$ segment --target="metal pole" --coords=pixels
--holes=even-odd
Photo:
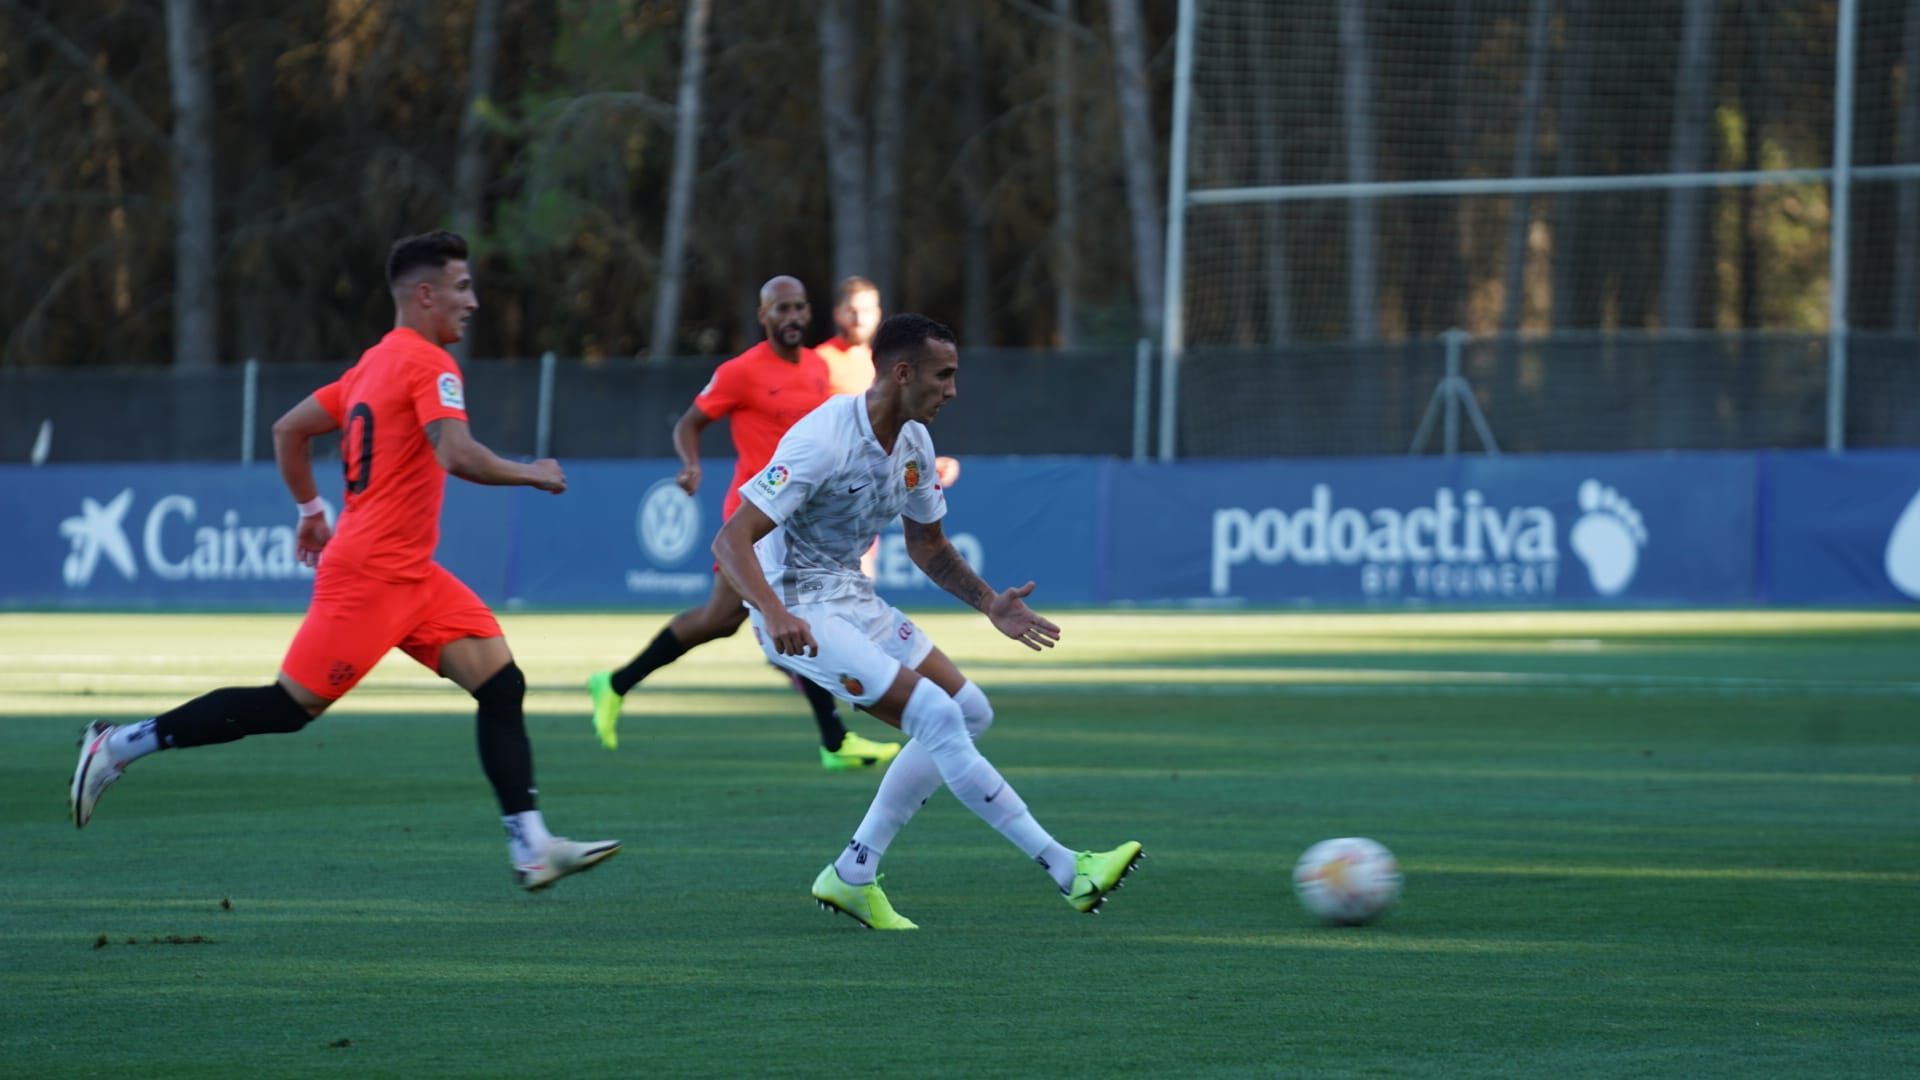
[[[549,457],[552,421],[555,370],[557,359],[554,352],[548,351],[542,355],[540,362],[539,389],[537,411],[535,457],[541,459]]]
[[[1180,0],[1177,35],[1173,117],[1170,143],[1168,217],[1164,275],[1161,414],[1159,458],[1166,463],[1175,459],[1177,435],[1178,372],[1184,347],[1183,306],[1182,300],[1188,153],[1196,15],[1196,0]]]
[[[258,376],[258,362],[256,358],[248,358],[243,364],[243,388],[241,449],[240,458],[242,465],[252,465],[255,454],[255,431],[257,420]]]
[[[1832,187],[1833,212],[1830,219],[1829,380],[1827,419],[1827,448],[1830,453],[1842,452],[1845,442],[1848,322],[1848,269],[1850,253],[1850,212],[1857,14],[1857,0],[1840,0],[1837,21],[1839,34],[1836,53],[1833,178]]]
[[[1149,451],[1150,422],[1148,414],[1150,408],[1151,342],[1144,337],[1136,342],[1136,355],[1132,439],[1132,460],[1137,463],[1146,462]]]
[[[1462,387],[1461,368],[1462,343],[1468,335],[1462,330],[1454,328],[1442,333],[1445,349],[1445,368],[1444,381],[1446,389],[1446,398],[1443,417],[1443,449],[1446,457],[1457,456],[1459,443],[1459,406]]]

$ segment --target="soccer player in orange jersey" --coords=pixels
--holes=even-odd
[[[317,567],[311,604],[273,684],[219,689],[144,722],[117,726],[98,720],[85,729],[69,796],[75,825],[86,826],[100,796],[129,763],[149,753],[230,742],[250,735],[299,731],[349,691],[394,646],[469,692],[478,702],[477,737],[481,764],[500,805],[517,882],[536,890],[616,855],[619,842],[577,842],[551,836],[535,803],[532,755],[523,720],[525,681],[489,608],[464,584],[433,560],[446,474],[485,485],[525,485],[558,495],[568,486],[560,465],[550,458],[523,465],[499,457],[471,437],[459,368],[443,346],[458,342],[478,305],[462,237],[440,231],[402,239],[391,248],[386,272],[396,308],[395,327],[338,380],[319,389],[283,415],[274,426],[276,463],[300,511],[296,548],[303,563]],[[346,495],[336,531],[329,525],[311,473],[310,439],[340,429]]]
[[[812,314],[803,283],[784,274],[768,280],[760,290],[758,316],[767,340],[722,364],[673,429],[674,446],[683,464],[676,481],[689,496],[697,492],[703,475],[698,450],[701,431],[717,420],[728,417],[737,459],[723,507],[723,519],[732,515],[741,503],[740,486],[766,468],[775,447],[788,428],[829,398],[828,371],[820,356],[802,343]],[[647,646],[622,669],[595,673],[588,680],[595,729],[607,749],[617,748],[617,726],[624,695],[653,672],[703,643],[733,635],[748,618],[742,599],[723,574],[716,573],[708,602],[675,615]],[[795,680],[796,687],[807,698],[820,733],[822,766],[831,771],[863,768],[886,763],[899,751],[899,744],[874,742],[844,728],[833,694],[810,682]]]

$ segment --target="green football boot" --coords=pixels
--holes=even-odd
[[[860,886],[851,885],[842,880],[833,865],[829,864],[817,877],[812,887],[812,895],[824,910],[844,913],[872,930],[915,930],[917,925],[893,909],[878,882]]]
[[[587,681],[593,707],[592,721],[595,731],[604,747],[609,750],[617,750],[618,742],[617,727],[624,698],[611,687],[611,672],[598,672],[591,675]]]
[[[835,752],[820,746],[820,759],[823,768],[829,771],[842,771],[869,768],[888,763],[899,753],[901,746],[897,743],[881,743],[869,740],[850,731],[845,734],[840,748]]]
[[[1075,857],[1075,874],[1071,888],[1063,891],[1067,901],[1077,912],[1096,913],[1112,891],[1117,890],[1143,857],[1141,844],[1130,841],[1113,850],[1104,852],[1078,852]]]

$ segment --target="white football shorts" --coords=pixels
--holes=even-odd
[[[748,608],[756,638],[766,656],[775,665],[807,679],[859,705],[873,705],[889,689],[902,666],[917,669],[935,647],[931,639],[905,615],[873,594],[841,597],[821,603],[792,605],[788,610],[808,623],[818,648],[815,656],[776,654],[759,610]]]

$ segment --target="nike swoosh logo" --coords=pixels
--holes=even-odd
[[[985,801],[990,803],[1001,793],[1005,790],[1005,786],[1003,783],[994,793],[985,797]]]
[[[848,488],[848,494],[855,494],[862,490],[869,485],[863,484],[863,485],[855,486]]]

